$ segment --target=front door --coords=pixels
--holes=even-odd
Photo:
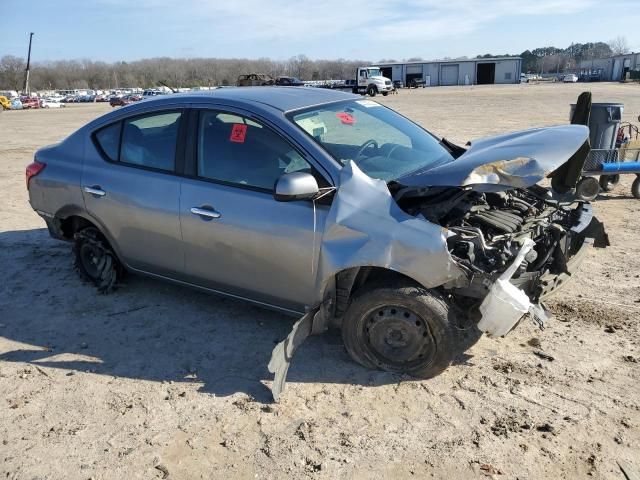
[[[211,110],[201,110],[198,116],[195,177],[182,179],[180,214],[185,253],[185,271],[189,282],[238,296],[299,312],[315,298],[316,267],[327,208],[307,201],[277,202],[273,196],[274,185],[281,174],[297,171],[313,172],[311,166],[297,150],[277,133],[266,126],[240,115]]]
[[[359,68],[361,69],[358,69],[358,87],[362,87],[366,88],[368,85],[368,74],[367,69],[363,68]]]

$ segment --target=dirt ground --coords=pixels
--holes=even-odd
[[[28,206],[23,172],[38,147],[58,141],[86,122],[110,110],[109,105],[71,105],[63,110],[19,111],[0,113],[0,434],[0,478],[16,479],[285,478],[519,478],[623,478],[618,461],[640,473],[640,202],[630,196],[630,178],[595,203],[596,212],[608,229],[612,247],[591,251],[578,277],[549,304],[557,316],[543,332],[527,321],[504,339],[481,338],[447,371],[433,380],[420,381],[362,368],[349,359],[336,333],[311,338],[296,354],[281,403],[271,404],[267,363],[274,344],[288,333],[294,319],[242,303],[131,275],[117,293],[105,297],[81,282],[72,269],[69,245],[49,239],[44,223]],[[557,84],[419,89],[377,99],[434,131],[458,142],[517,129],[567,123],[570,104],[586,86],[594,92],[594,101],[622,101],[626,120],[635,120],[640,112],[640,86],[612,84],[570,85]],[[546,360],[534,354],[541,351],[552,357]]]

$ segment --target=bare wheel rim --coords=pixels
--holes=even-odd
[[[99,275],[98,266],[104,255],[103,251],[97,247],[89,243],[83,243],[80,249],[80,259],[85,272],[93,279],[97,279]]]
[[[422,366],[431,362],[436,353],[436,343],[428,324],[423,318],[408,308],[394,305],[387,305],[374,308],[367,312],[363,323],[362,334],[366,345],[375,359],[379,366],[394,370],[404,371],[413,367]]]

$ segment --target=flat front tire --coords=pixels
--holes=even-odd
[[[356,292],[344,316],[342,328],[342,337],[347,351],[353,360],[368,368],[406,374],[421,378],[430,378],[436,376],[448,367],[456,355],[460,340],[459,334],[453,314],[443,297],[437,293],[417,286],[370,286]]]

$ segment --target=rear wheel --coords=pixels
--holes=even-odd
[[[590,201],[595,199],[599,193],[600,187],[598,180],[594,177],[584,177],[576,184],[576,194],[579,199],[586,201]]]
[[[459,342],[458,329],[447,304],[439,294],[417,286],[387,287],[378,285],[364,288],[355,294],[350,305],[345,313],[342,329],[343,342],[351,358],[365,367],[399,373],[403,373],[422,378],[429,378],[437,375],[449,366],[456,354]]]
[[[615,186],[619,183],[620,179],[620,175],[602,175],[599,180],[599,184],[601,189],[606,192],[609,192],[613,190]]]
[[[108,293],[115,290],[117,282],[122,273],[122,268],[115,254],[105,239],[95,227],[87,227],[75,233],[74,238],[74,265],[79,274],[84,280],[94,284],[100,293]]]

